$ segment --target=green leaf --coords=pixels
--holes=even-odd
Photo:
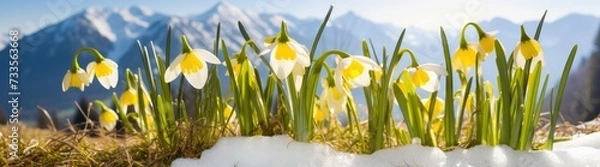
[[[447,39],[444,29],[440,26],[440,33],[444,55],[445,61],[446,71],[448,74],[445,80],[446,87],[445,92],[445,105],[443,122],[444,126],[444,136],[446,143],[446,147],[450,147],[458,145],[458,138],[461,137],[454,134],[460,135],[460,131],[461,123],[459,123],[459,128],[455,129],[456,123],[455,125],[456,120],[455,120],[453,92],[454,88],[453,83],[453,67]],[[462,117],[463,116],[459,117],[460,118],[462,123]]]
[[[564,92],[565,88],[570,72],[578,47],[578,45],[574,45],[570,53],[564,68],[563,71],[558,90],[558,93],[556,97],[556,103],[555,103],[553,108],[551,111],[551,122],[550,126],[548,139],[547,141],[546,148],[550,149],[550,151],[553,147],[554,133],[556,125],[556,121],[558,117],[558,113],[560,113],[560,109]]]

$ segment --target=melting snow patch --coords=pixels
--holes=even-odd
[[[324,144],[295,142],[289,136],[262,137],[237,137],[223,138],[212,148],[203,152],[200,159],[191,159],[181,158],[174,161],[171,165],[177,167],[205,166],[209,167],[229,167],[236,166],[240,167],[251,166],[359,166],[550,166],[600,166],[600,133],[596,133],[565,142],[555,143],[555,151],[515,151],[504,145],[495,147],[483,146],[478,146],[468,149],[458,149],[448,152],[444,152],[438,148],[426,147],[414,144],[401,147],[381,150],[369,155],[362,155],[339,152]]]

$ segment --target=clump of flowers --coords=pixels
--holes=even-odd
[[[286,22],[281,22],[281,32],[264,40],[264,47],[258,46],[247,34],[243,24],[239,24],[241,34],[246,41],[240,50],[230,55],[227,45],[219,36],[219,24],[213,52],[203,49],[193,49],[185,35],[181,36],[182,51],[171,63],[169,53],[163,56],[156,53],[153,43],[150,52],[139,44],[144,71],[138,70],[136,74],[127,68],[125,78],[126,86],[119,98],[113,92],[113,102],[118,106],[115,111],[109,108],[101,101],[95,101],[101,108],[99,124],[107,131],[113,130],[117,121],[122,121],[128,132],[140,132],[150,139],[158,139],[162,144],[173,146],[179,135],[175,130],[180,126],[211,127],[197,132],[202,137],[213,137],[217,134],[230,133],[234,135],[273,135],[274,131],[288,132],[297,140],[309,143],[314,137],[315,127],[343,128],[357,137],[372,152],[389,146],[409,144],[412,138],[420,138],[422,145],[451,148],[479,144],[495,145],[505,144],[519,150],[533,149],[533,137],[545,99],[548,77],[542,78],[542,69],[545,62],[541,44],[537,40],[545,15],[532,39],[521,25],[521,37],[513,51],[506,50],[496,35],[497,31],[486,31],[476,23],[467,23],[462,29],[458,45],[451,55],[443,27],[440,31],[444,62],[420,64],[415,54],[409,48],[402,48],[402,37],[391,54],[384,49],[382,61],[371,56],[373,52],[366,41],[362,41],[362,55],[353,55],[341,50],[328,50],[316,55],[316,47],[331,14],[332,7],[321,26],[310,49],[290,36]],[[82,91],[96,78],[105,89],[116,88],[119,78],[118,64],[104,57],[96,49],[85,47],[75,53],[72,67],[66,72],[61,89],[66,92],[69,88],[78,88]],[[566,81],[577,47],[575,46],[569,56],[561,81],[551,114],[552,133]],[[481,63],[495,57],[498,81],[496,86],[484,78]],[[77,57],[84,52],[90,52],[96,58],[84,70],[78,66]],[[249,54],[256,54],[271,71],[262,74],[252,62]],[[186,102],[182,92],[187,84],[196,89],[195,100]],[[364,109],[359,109],[354,98],[361,89],[366,101]],[[468,27],[473,27],[479,37],[477,41],[467,42],[466,35]],[[230,78],[228,87],[222,89],[223,82],[219,76],[219,70],[224,68]],[[405,127],[401,128],[392,113],[396,107],[400,109]],[[338,126],[338,115],[346,113],[346,127]],[[457,73],[461,84],[458,89],[454,89],[453,76]],[[552,148],[553,135],[549,135],[544,148]],[[402,59],[409,55],[410,64],[404,67],[400,66]],[[367,121],[360,121],[359,112],[366,109]],[[169,35],[165,51],[171,48]],[[174,81],[183,73],[178,86]],[[177,93],[172,92],[173,88],[178,88]],[[330,59],[336,64],[328,64]],[[362,135],[364,127],[367,133]]]

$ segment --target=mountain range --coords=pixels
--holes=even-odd
[[[106,99],[114,92],[120,94],[125,85],[122,81],[117,88],[107,91],[96,82],[83,92],[73,89],[63,93],[60,87],[63,75],[71,66],[73,53],[81,47],[94,47],[107,57],[118,62],[122,75],[127,67],[135,70],[142,66],[136,40],[147,47],[152,40],[160,54],[165,52],[167,26],[173,26],[173,43],[170,55],[177,55],[181,47],[179,36],[186,35],[192,47],[212,50],[216,32],[216,24],[221,23],[221,36],[231,51],[238,52],[244,42],[238,30],[237,21],[242,22],[249,34],[255,41],[262,41],[265,37],[276,34],[279,30],[281,21],[285,20],[288,24],[290,35],[298,41],[310,47],[323,18],[299,18],[288,14],[260,13],[245,10],[226,2],[219,2],[209,9],[197,15],[185,16],[176,16],[155,12],[143,6],[135,6],[125,9],[102,7],[94,7],[83,10],[63,20],[22,37],[20,41],[20,81],[22,116],[25,120],[34,120],[37,113],[36,106],[41,106],[52,111],[73,110],[75,101],[83,97],[90,99]],[[443,60],[439,32],[428,31],[416,27],[400,27],[390,24],[373,22],[352,12],[331,19],[318,46],[317,54],[327,49],[343,49],[352,54],[361,54],[361,39],[371,39],[381,59],[381,49],[384,45],[391,51],[402,30],[406,28],[407,32],[403,46],[414,50],[421,64],[429,62],[442,64]],[[571,14],[545,24],[540,40],[547,58],[547,67],[544,71],[551,75],[550,81],[551,85],[557,82],[571,47],[575,44],[579,44],[579,49],[574,68],[591,52],[593,39],[600,22],[600,18],[587,15]],[[502,18],[479,22],[486,31],[499,30],[498,37],[507,49],[512,49],[520,37],[519,26],[523,23],[531,36],[535,30],[538,21],[515,23]],[[494,61],[486,61],[483,65],[486,79],[494,80],[496,73]],[[447,28],[447,34],[452,52],[456,48],[458,41],[458,30]],[[7,55],[8,51],[6,47],[7,36],[0,36],[0,54]],[[91,55],[81,55],[79,61],[84,68],[86,63],[93,60]],[[266,71],[265,67],[256,61],[261,71]],[[6,70],[0,70],[0,76],[7,76]],[[1,82],[0,87],[8,88],[7,82]],[[357,94],[357,99],[361,104],[362,94]],[[1,61],[8,62],[7,56],[2,56]],[[7,96],[1,96],[0,100],[7,101]],[[469,40],[476,40],[475,36],[469,35]]]

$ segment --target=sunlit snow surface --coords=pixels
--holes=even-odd
[[[424,147],[416,144],[395,148],[381,150],[369,155],[361,155],[339,152],[324,144],[295,142],[289,136],[261,137],[237,137],[223,138],[212,148],[203,152],[200,159],[187,159],[181,158],[174,161],[171,165],[177,167],[203,166],[208,167],[267,167],[312,166],[353,166],[357,167],[370,166],[465,166],[541,166],[545,167],[554,166],[600,166],[600,132],[579,137],[567,142],[556,143],[554,151],[515,151],[504,145],[496,147],[478,146],[468,149],[458,149],[448,152],[444,152],[439,149],[430,147]]]

